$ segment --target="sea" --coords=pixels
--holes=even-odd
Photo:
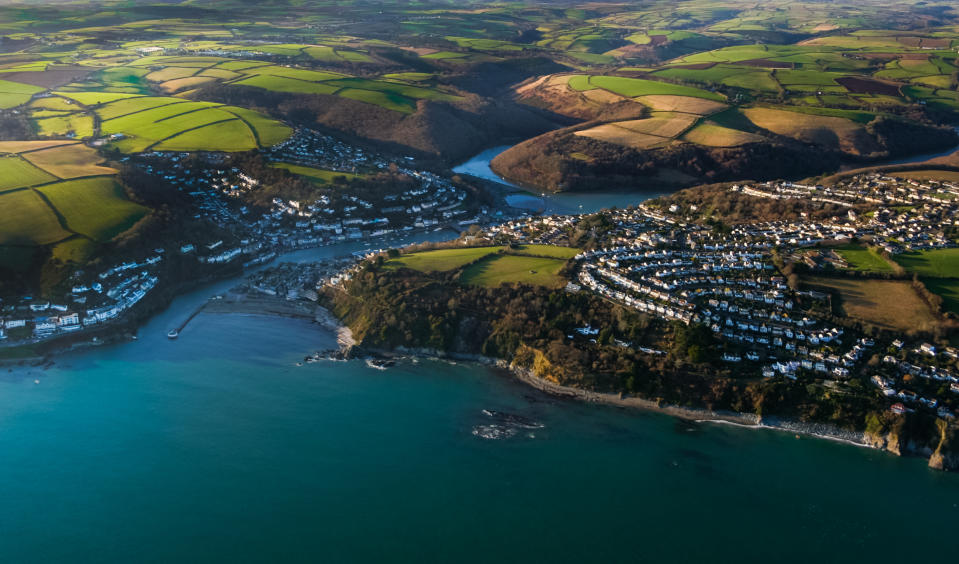
[[[165,336],[207,299],[238,283],[230,279],[181,296],[139,330],[137,339],[56,356],[53,366],[4,368],[0,375],[0,563],[198,562],[439,562],[443,563],[538,562],[882,562],[913,559],[954,561],[959,511],[959,475],[929,470],[924,460],[784,432],[686,421],[656,413],[585,404],[541,394],[497,370],[467,363],[407,359],[384,371],[360,361],[301,363],[306,355],[335,346],[334,334],[309,321],[254,315],[200,313],[173,341]],[[355,245],[302,251],[282,258],[288,261],[318,260],[363,249]]]

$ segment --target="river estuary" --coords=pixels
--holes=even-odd
[[[501,177],[491,170],[490,162],[498,155],[511,147],[510,144],[487,149],[453,169],[455,173],[466,174],[501,184],[516,189],[515,193],[509,195],[505,198],[509,204],[515,207],[551,214],[588,213],[611,207],[624,208],[665,194],[667,192],[638,193],[620,192],[586,192],[553,194],[549,193],[532,193]]]

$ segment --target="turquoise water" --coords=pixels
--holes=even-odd
[[[175,342],[165,339],[165,331],[230,282],[182,297],[141,330],[139,340],[61,357],[51,369],[16,369],[0,373],[0,562],[613,562],[888,561],[895,558],[954,559],[953,535],[959,522],[959,476],[930,471],[922,462],[837,443],[722,425],[688,423],[662,415],[556,401],[486,368],[425,361],[378,372],[358,362],[295,365],[305,354],[334,345],[331,333],[299,320],[239,315],[199,315]],[[492,423],[484,408],[515,414],[542,424],[500,441],[475,437],[474,428]],[[302,261],[333,251],[300,252]]]

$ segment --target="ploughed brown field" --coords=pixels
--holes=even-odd
[[[735,64],[740,65],[763,68],[784,69],[790,69],[794,68],[794,64],[789,62],[779,61],[775,61],[767,59],[752,59],[750,60],[740,61]]]
[[[900,86],[896,84],[871,79],[856,77],[841,77],[834,80],[852,93],[872,94],[876,94],[892,96],[897,96],[901,95]]]
[[[705,62],[701,63],[696,63],[672,66],[671,68],[685,69],[692,70],[705,70],[713,67],[718,63],[712,62]]]
[[[81,67],[76,68],[58,69],[52,69],[41,72],[32,72],[26,71],[18,72],[2,73],[2,79],[4,80],[28,84],[45,88],[57,88],[69,83],[74,82],[91,73],[93,69]]]
[[[931,331],[938,325],[939,321],[919,296],[908,281],[897,280],[847,279],[819,277],[804,278],[804,283],[822,290],[838,292],[842,300],[842,308],[846,316],[877,326],[882,329],[906,332],[911,331]]]

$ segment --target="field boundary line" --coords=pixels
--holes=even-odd
[[[224,110],[234,116],[246,125],[252,134],[258,148],[262,149],[266,148],[262,143],[257,129],[248,121],[244,118],[238,114],[236,114],[229,110]]]
[[[30,188],[52,211],[63,229],[68,232],[75,235],[82,235],[68,226],[65,216],[58,210],[44,193],[34,187]],[[66,238],[61,240],[65,240]]]
[[[234,114],[230,114],[236,117],[217,121],[179,131],[175,134],[159,140],[145,147],[141,152],[145,152],[153,150],[154,147],[162,143],[186,133],[204,128],[210,126],[233,121],[241,121],[239,117]]]
[[[173,102],[139,110],[105,119],[102,120],[102,122],[106,122],[121,118],[130,116],[147,111],[174,105],[179,104],[188,103],[188,100],[179,100],[179,99]]]
[[[180,113],[171,115],[152,122],[154,123],[160,123],[164,121],[183,116],[195,112],[221,108],[225,104],[218,104],[216,105],[197,108]]]

